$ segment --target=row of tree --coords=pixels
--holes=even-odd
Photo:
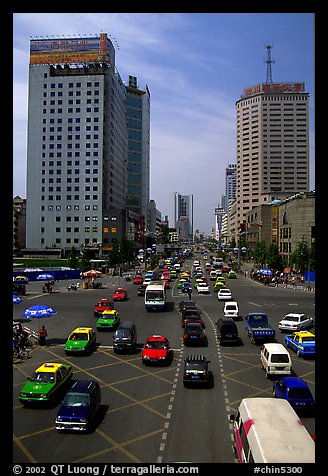
[[[279,247],[275,244],[271,244],[270,246],[266,246],[264,242],[258,242],[253,251],[253,261],[260,264],[262,266],[266,265],[269,269],[273,269],[279,271],[283,271],[284,268],[289,267],[294,270],[303,273],[307,271],[315,271],[315,243],[308,244],[304,237],[297,245],[295,250],[291,255],[289,261],[287,262],[285,257],[279,252]]]

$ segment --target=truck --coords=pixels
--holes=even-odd
[[[275,337],[275,331],[269,323],[267,314],[263,312],[250,312],[245,316],[246,324],[247,335],[251,338],[251,342],[255,344],[258,341],[262,341],[273,340]]]

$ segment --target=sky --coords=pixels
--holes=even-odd
[[[236,119],[235,104],[247,86],[267,82],[266,45],[272,45],[272,82],[305,82],[305,90],[310,96],[310,190],[314,190],[315,145],[314,140],[314,49],[315,13],[19,13],[13,13],[13,196],[26,197],[26,156],[27,134],[29,47],[31,38],[92,36],[107,33],[116,49],[116,67],[123,81],[127,85],[129,75],[137,76],[139,89],[149,88],[150,94],[150,118],[151,122],[150,141],[150,194],[162,216],[171,215],[172,192],[194,196],[194,229],[209,235],[214,225],[214,209],[221,205],[221,198],[225,191],[225,170],[229,164],[236,164]]]

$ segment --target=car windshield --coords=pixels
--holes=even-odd
[[[205,365],[204,363],[190,362],[186,362],[186,370],[199,370],[204,371],[205,369]]]
[[[130,337],[130,332],[127,330],[119,330],[118,332],[117,330],[115,337],[118,338],[126,338]]]
[[[236,306],[234,305],[226,305],[225,309],[230,310],[236,310]]]
[[[232,325],[225,325],[224,328],[225,332],[230,333],[236,332],[236,328]]]
[[[315,342],[315,336],[306,336],[302,338],[302,339],[303,344],[305,342]]]
[[[291,388],[288,393],[289,397],[289,398],[296,399],[312,399],[312,396],[310,390],[307,388]]]
[[[70,336],[69,340],[88,340],[88,335],[85,333],[75,333]]]
[[[31,382],[46,383],[54,383],[55,381],[55,374],[52,372],[34,372],[34,373],[31,379],[30,380]]]
[[[163,292],[161,291],[148,291],[146,292],[147,300],[163,300]]]
[[[289,356],[285,354],[272,354],[271,358],[271,362],[274,363],[289,363]]]
[[[166,346],[165,342],[148,342],[145,347],[148,349],[165,349],[166,347]]]
[[[287,316],[282,320],[293,322],[299,322],[299,317],[295,316]]]
[[[90,403],[89,396],[88,394],[80,393],[68,393],[65,398],[63,402],[64,407],[65,406],[71,407],[75,407],[88,406]]]
[[[108,302],[100,302],[96,305],[98,306],[105,307],[109,307],[110,303]]]

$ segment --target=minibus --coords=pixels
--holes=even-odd
[[[239,463],[315,463],[315,445],[314,440],[308,432],[292,407],[287,400],[268,397],[242,398],[236,415],[230,415],[230,420],[233,425],[233,448]]]

